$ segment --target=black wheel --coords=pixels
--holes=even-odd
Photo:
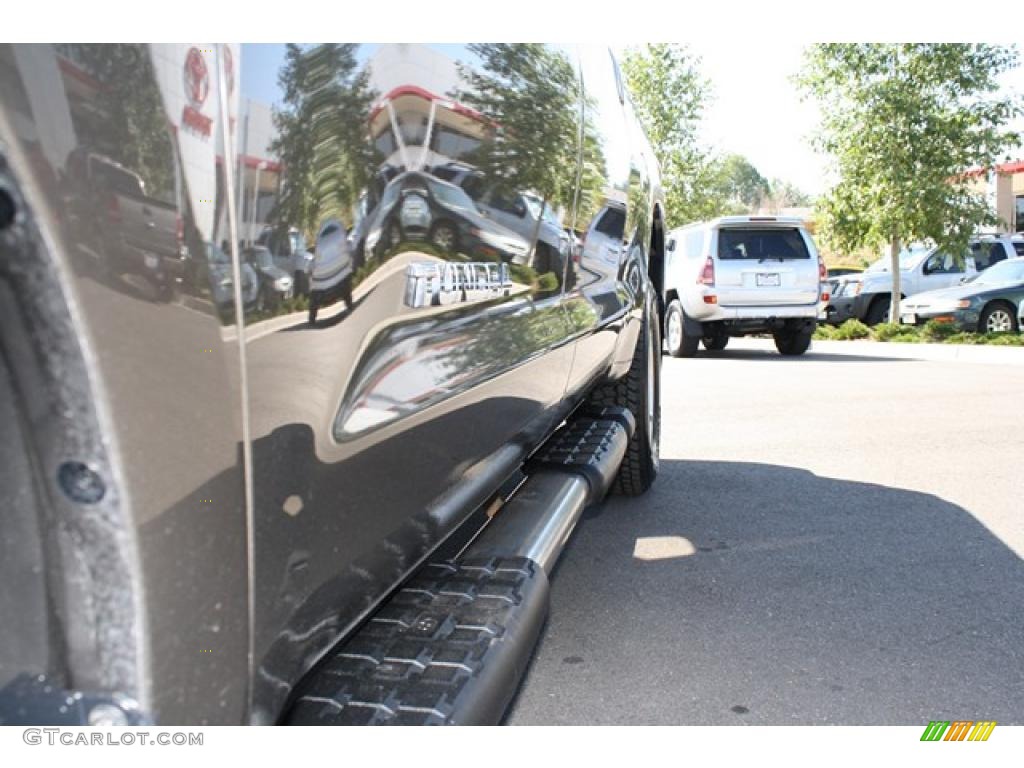
[[[265,287],[261,287],[258,292],[256,302],[255,308],[257,312],[263,312],[270,306],[271,302],[267,289]]]
[[[443,251],[448,252],[455,252],[458,244],[458,236],[457,231],[451,223],[443,221],[434,225],[430,232],[429,238],[431,242]]]
[[[997,301],[985,307],[979,319],[978,328],[978,333],[1018,332],[1019,327],[1015,312],[1011,304]]]
[[[725,332],[703,337],[702,342],[706,350],[711,351],[720,351],[725,349],[729,341],[729,336]]]
[[[630,370],[621,380],[603,385],[591,395],[591,402],[599,406],[615,405],[628,408],[636,418],[637,426],[611,488],[612,493],[628,496],[640,496],[648,490],[656,477],[659,468],[661,341],[657,313],[651,298],[646,310]]]
[[[347,309],[351,309],[353,305],[352,280],[351,276],[344,280],[341,286],[341,296],[345,304]]]
[[[693,357],[697,351],[700,338],[686,335],[683,309],[681,303],[677,300],[673,300],[667,308],[665,316],[665,333],[668,351],[674,357]]]
[[[888,296],[882,296],[873,300],[869,307],[865,317],[865,321],[867,325],[872,326],[889,322],[891,298]]]
[[[796,356],[804,354],[810,346],[814,329],[812,328],[805,330],[788,330],[778,332],[773,335],[778,352],[783,355],[788,356]]]

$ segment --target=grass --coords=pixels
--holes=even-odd
[[[923,326],[914,326],[891,323],[880,324],[872,328],[855,319],[850,319],[837,327],[822,325],[818,326],[813,338],[823,340],[868,340],[891,343],[936,343],[1005,346],[1024,346],[1024,335],[1017,333],[976,333],[962,331],[952,324],[930,321]]]

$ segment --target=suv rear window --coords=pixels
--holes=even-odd
[[[778,229],[731,228],[720,230],[718,241],[718,258],[724,260],[778,260],[809,259],[810,255],[805,242],[798,229]]]

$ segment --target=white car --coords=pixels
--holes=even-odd
[[[797,356],[808,350],[819,312],[825,269],[811,237],[800,219],[769,216],[729,216],[671,231],[667,240],[665,336],[669,353],[677,357],[693,357],[702,341],[708,351],[724,350],[730,337],[771,332],[780,354]]]
[[[913,246],[899,254],[901,299],[920,293],[952,287],[964,282],[996,263],[1024,254],[1024,237],[1005,235],[983,235],[970,240],[970,252],[959,258],[937,247]],[[863,279],[854,303],[853,316],[870,325],[888,321],[893,283],[890,271],[890,258],[886,256],[872,264],[863,274]]]

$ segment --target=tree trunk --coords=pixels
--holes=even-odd
[[[899,237],[894,235],[890,243],[890,269],[892,277],[892,288],[889,318],[889,322],[894,323],[900,323],[901,274],[899,261],[900,247],[900,241]]]

